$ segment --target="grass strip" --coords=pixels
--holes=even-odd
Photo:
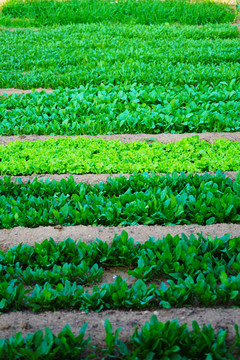
[[[0,252],[0,281],[9,281],[16,278],[18,282],[28,285],[35,283],[42,285],[46,282],[53,284],[66,280],[80,284],[86,284],[100,281],[103,274],[102,265],[105,269],[122,266],[129,269],[127,274],[143,281],[165,279],[186,279],[189,275],[195,280],[201,273],[205,276],[211,274],[217,283],[225,276],[235,275],[239,273],[240,265],[239,249],[240,245],[240,237],[231,239],[229,234],[219,238],[206,238],[201,235],[188,237],[184,235],[174,237],[170,235],[158,240],[151,238],[143,244],[136,243],[124,230],[119,237],[116,234],[110,247],[106,242],[98,240],[87,245],[81,241],[77,243],[70,238],[56,244],[52,239],[46,240],[40,244],[35,244],[35,247],[21,244],[8,250],[7,253]]]
[[[178,39],[177,35],[182,32],[177,26],[173,28],[173,35],[169,35],[172,28],[171,26],[144,27],[114,26],[102,25],[96,26],[82,25],[80,26],[49,29],[42,31],[18,31],[14,32],[4,31],[0,32],[0,45],[2,49],[0,56],[0,87],[31,88],[43,87],[47,88],[68,87],[72,88],[90,84],[100,85],[101,83],[110,84],[131,84],[135,83],[176,86],[181,86],[185,84],[196,86],[200,84],[212,86],[220,84],[223,88],[227,86],[231,88],[235,82],[236,89],[238,89],[239,80],[240,44],[239,39],[229,39],[215,38],[214,31],[207,27],[200,31],[199,35],[205,37],[199,40],[195,40],[196,33],[189,28],[183,31]],[[184,34],[192,32],[194,38],[185,39]],[[234,31],[238,33],[237,27],[233,27]]]
[[[215,336],[214,330],[211,325],[203,325],[201,330],[197,321],[193,321],[191,331],[187,328],[187,324],[179,325],[177,319],[163,323],[157,320],[157,318],[154,314],[149,321],[139,331],[135,325],[135,330],[126,343],[119,339],[120,327],[114,332],[110,321],[106,319],[104,325],[106,334],[105,341],[105,349],[99,348],[91,345],[91,336],[86,339],[85,334],[89,323],[85,323],[80,330],[76,337],[72,332],[68,323],[56,337],[48,327],[45,328],[45,335],[41,329],[32,334],[27,334],[25,339],[20,331],[9,340],[5,339],[0,340],[0,354],[3,359],[29,359],[33,357],[37,360],[42,358],[49,359],[54,359],[65,358],[72,359],[81,358],[88,359],[100,354],[106,358],[119,358],[131,360],[136,359],[159,359],[159,357],[171,358],[172,357],[184,359],[209,359],[217,357],[219,359],[234,359],[232,352],[235,348],[239,353],[239,337],[238,326],[235,324],[236,337],[234,343],[231,347],[226,343],[227,330],[220,329]],[[86,350],[90,351],[92,356],[87,356]]]
[[[44,92],[11,96],[1,97],[0,112],[0,135],[36,134],[41,135],[88,135],[132,133],[148,133],[156,134],[166,132],[176,133],[195,132],[201,133],[207,131],[213,132],[228,131],[240,131],[240,91],[223,89],[221,84],[217,89],[207,86],[198,88],[186,85],[182,88],[168,88],[161,86],[142,86],[137,84],[130,86],[115,86],[111,85],[85,86],[73,90],[60,88],[49,94]]]
[[[18,25],[25,26],[64,25],[68,24],[85,23],[96,23],[109,21],[115,23],[153,24],[172,23],[177,22],[181,24],[196,25],[201,25],[209,23],[229,23],[233,21],[235,17],[235,12],[229,5],[222,3],[216,3],[208,0],[191,2],[186,0],[166,0],[162,1],[150,0],[133,1],[135,0],[120,1],[80,0],[62,1],[44,0],[29,1],[11,0],[4,4],[2,8],[2,18],[0,18],[0,23],[5,26],[11,25],[16,21]]]
[[[96,174],[103,173],[111,174],[112,173],[155,172],[159,173],[176,171],[193,172],[215,171],[219,169],[226,171],[236,171],[240,170],[240,143],[218,138],[214,143],[209,143],[203,140],[199,140],[198,136],[184,138],[179,142],[164,144],[153,140],[142,142],[123,143],[118,140],[104,140],[100,138],[51,138],[45,141],[17,141],[11,142],[6,145],[0,145],[0,175],[21,175],[42,174],[46,173],[53,174],[62,174],[66,173],[77,174],[83,174],[92,173]]]
[[[0,228],[9,228],[19,226],[36,227],[40,225],[44,226],[61,224],[65,226],[80,224],[87,225],[102,225],[106,226],[143,224],[147,225],[154,224],[162,225],[183,224],[193,224],[234,223],[240,223],[240,180],[237,174],[235,183],[220,172],[215,175],[206,174],[201,176],[197,175],[174,174],[163,176],[133,174],[128,179],[122,176],[114,178],[108,178],[107,183],[100,183],[93,186],[75,182],[71,175],[68,180],[40,182],[35,179],[31,184],[30,180],[26,185],[19,183],[12,183],[10,177],[5,177],[5,181],[0,180]]]

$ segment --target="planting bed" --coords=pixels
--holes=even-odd
[[[86,359],[90,354],[97,359],[234,359],[240,357],[240,337],[238,331],[240,320],[240,172],[240,36],[238,27],[231,24],[237,20],[237,8],[209,1],[166,0],[162,1],[73,1],[11,0],[2,6],[0,20],[0,148],[0,359]]]

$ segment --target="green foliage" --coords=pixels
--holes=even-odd
[[[0,340],[0,351],[1,359],[6,359],[10,360],[19,359],[39,360],[43,359],[61,359],[65,358],[72,359],[77,359],[90,344],[91,338],[85,339],[84,338],[87,327],[87,323],[85,323],[80,330],[78,335],[76,336],[72,333],[68,323],[56,337],[48,327],[45,328],[45,333],[43,336],[43,331],[39,330],[32,334],[27,334],[26,338],[23,337],[21,332],[17,333],[8,340],[4,339]],[[88,359],[87,355],[84,359]]]
[[[180,224],[207,224],[228,222],[239,223],[240,219],[240,192],[239,175],[235,182],[218,172],[216,176],[206,174],[202,176],[196,175],[174,174],[163,176],[134,174],[128,179],[122,176],[113,178],[108,178],[107,183],[100,183],[92,186],[81,183],[77,184],[71,176],[67,180],[63,179],[59,182],[46,180],[46,182],[39,181],[35,178],[31,184],[30,180],[26,185],[19,183],[12,183],[10,177],[5,177],[4,181],[0,179],[0,199],[1,203],[0,216],[0,228],[11,228],[15,226],[23,226],[34,227],[61,224],[66,226],[78,224],[88,225],[121,226],[141,224],[157,224],[161,225]]]
[[[11,310],[17,310],[26,309],[34,311],[41,311],[63,309],[75,309],[87,311],[99,311],[109,309],[128,309],[165,308],[189,306],[238,306],[240,299],[239,287],[240,285],[240,275],[231,275],[227,276],[224,272],[217,276],[210,272],[206,275],[200,272],[195,279],[190,275],[183,279],[180,278],[161,281],[158,287],[154,282],[147,286],[143,280],[139,279],[131,286],[124,280],[119,275],[113,283],[102,283],[100,286],[94,285],[90,292],[74,282],[63,280],[55,286],[47,282],[42,286],[37,284],[25,290],[22,284],[15,284],[15,280],[1,283],[0,290],[1,299],[0,306],[0,312],[5,312]]]
[[[240,244],[240,237],[231,239],[229,235],[219,238],[212,239],[211,237],[205,238],[201,235],[197,237],[191,235],[188,239],[183,233],[181,237],[168,235],[162,239],[156,241],[153,237],[143,244],[135,243],[124,230],[120,236],[115,236],[110,247],[106,242],[100,240],[86,244],[82,242],[75,243],[71,238],[67,239],[62,242],[56,243],[52,239],[43,241],[40,245],[36,243],[34,247],[21,244],[17,247],[9,249],[6,253],[0,252],[0,278],[2,282],[16,279],[15,283],[21,283],[29,285],[36,283],[42,285],[46,282],[54,284],[67,280],[81,284],[99,281],[103,271],[99,266],[104,266],[104,268],[120,266],[125,267],[131,267],[128,274],[145,281],[162,279],[185,279],[190,275],[195,281],[200,273],[207,277],[210,273],[215,282],[227,283],[228,276],[235,275],[239,272],[240,266],[239,248]],[[85,276],[89,271],[89,277]]]
[[[0,175],[24,175],[49,173],[50,174],[60,174],[69,173],[73,174],[100,173],[109,173],[157,172],[171,172],[175,171],[194,172],[215,171],[219,169],[226,171],[236,171],[240,170],[239,158],[240,156],[240,142],[236,142],[223,139],[216,140],[213,144],[205,141],[200,141],[198,136],[186,137],[175,143],[164,144],[156,141],[151,143],[137,141],[130,143],[123,143],[118,140],[104,140],[101,138],[51,138],[45,141],[16,141],[10,142],[6,145],[0,145]]]
[[[90,84],[98,85],[103,84],[151,84],[182,88],[184,84],[207,87],[219,85],[219,89],[238,90],[240,75],[239,65],[240,61],[239,30],[234,26],[206,26],[199,28],[164,25],[160,26],[118,25],[81,25],[41,29],[37,31],[0,31],[0,87],[31,88],[43,87],[48,88],[68,87],[72,88]]]
[[[215,88],[205,86],[200,89],[186,85],[182,88],[171,89],[161,86],[139,86],[135,85],[125,86],[101,85],[96,87],[92,86],[82,86],[78,89],[59,89],[50,94],[44,92],[28,94],[19,96],[15,94],[7,97],[2,96],[0,107],[0,135],[27,134],[68,135],[85,134],[89,135],[131,133],[150,133],[155,134],[165,132],[177,133],[214,131],[240,131],[240,94],[238,90],[222,89],[222,85]]]
[[[4,339],[0,340],[0,354],[3,359],[25,359],[39,360],[43,358],[48,360],[53,359],[67,358],[72,359],[88,359],[86,352],[90,350],[92,357],[104,355],[104,359],[111,358],[131,360],[142,359],[159,359],[160,355],[162,359],[184,359],[188,360],[193,359],[234,359],[229,347],[226,342],[227,331],[219,330],[216,336],[211,325],[203,325],[201,330],[196,320],[192,324],[193,330],[189,330],[186,324],[180,326],[177,319],[163,323],[158,321],[155,315],[150,318],[150,322],[146,322],[139,332],[136,327],[133,334],[125,344],[118,338],[121,328],[118,328],[113,335],[112,326],[107,318],[105,322],[106,342],[107,348],[103,350],[91,345],[91,339],[84,339],[88,323],[85,323],[80,330],[78,337],[73,334],[68,323],[56,337],[48,327],[45,328],[45,336],[41,329],[32,334],[27,334],[26,338],[23,337],[21,332],[15,334],[10,340]]]
[[[150,323],[146,322],[140,333],[136,329],[131,339],[133,343],[134,350],[129,359],[156,359],[156,356],[160,356],[164,359],[199,359],[204,353],[205,359],[211,359],[216,358],[216,354],[219,354],[217,358],[222,359],[228,358],[229,355],[225,341],[227,333],[226,331],[220,330],[216,338],[211,325],[203,325],[202,330],[199,327],[198,323],[195,320],[192,324],[193,332],[189,332],[186,324],[179,326],[178,320],[169,321],[164,324],[159,322],[156,316],[152,316]]]
[[[43,285],[46,281],[52,284],[56,284],[63,280],[75,281],[79,284],[86,284],[99,281],[103,274],[103,268],[98,268],[98,264],[94,264],[90,270],[85,261],[84,260],[77,266],[70,263],[65,263],[61,266],[54,265],[51,269],[43,270],[43,266],[36,266],[33,268],[30,266],[23,270],[22,267],[17,264],[14,267],[10,266],[6,266],[2,267],[0,264],[0,278],[8,281],[13,278],[16,278],[22,283],[29,285],[33,283],[37,283]],[[45,267],[49,268],[49,265]]]
[[[12,19],[22,19],[21,26],[28,26],[61,25],[81,23],[96,23],[109,21],[115,23],[153,24],[172,23],[177,22],[181,24],[200,25],[210,23],[228,23],[233,21],[235,13],[227,4],[213,2],[208,0],[191,2],[186,0],[166,0],[162,1],[150,0],[133,1],[135,0],[120,1],[82,0],[61,1],[49,0],[40,0],[30,1],[12,0],[3,5],[2,10],[3,19],[1,23],[8,25],[12,24]]]

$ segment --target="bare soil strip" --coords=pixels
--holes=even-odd
[[[39,31],[40,29],[41,28],[31,27],[9,27],[1,26],[0,29],[0,31],[8,31],[12,32],[17,31]],[[22,90],[21,89],[17,89],[13,88],[11,89],[6,89],[9,90],[13,90],[13,93],[17,93],[18,95],[18,90]],[[1,96],[2,92],[3,94],[5,89],[0,89],[0,94]],[[43,89],[47,92],[49,90],[47,89]],[[12,94],[11,92],[7,95],[11,95]],[[33,92],[33,90],[30,90],[30,92]],[[36,90],[37,91],[40,89]],[[1,7],[1,3],[0,5]],[[12,20],[13,22],[13,19]]]
[[[88,138],[101,138],[105,140],[119,140],[123,143],[138,141],[155,141],[161,142],[165,144],[170,143],[175,143],[187,137],[198,136],[200,140],[204,140],[210,143],[214,142],[218,139],[227,139],[233,141],[240,141],[240,132],[231,133],[227,132],[206,132],[204,133],[195,133],[173,134],[168,133],[156,134],[123,134],[105,135],[89,136],[91,135],[68,136],[58,135],[54,136],[48,135],[24,135],[4,136],[0,136],[0,145],[5,145],[11,142],[16,141],[36,141],[38,140],[43,141],[47,140],[51,138]]]
[[[4,94],[10,95],[15,94],[29,94],[29,93],[45,91],[46,93],[50,93],[54,91],[55,90],[51,89],[38,88],[34,90],[27,90],[11,88],[6,88],[8,89],[0,89],[0,96]],[[19,30],[28,30],[30,29],[24,28],[0,28],[0,30],[12,30],[10,31]],[[30,30],[32,31],[35,30],[36,32],[36,29],[31,28]]]
[[[135,324],[139,329],[144,325],[145,321],[149,321],[152,315],[155,314],[160,322],[164,322],[178,318],[180,324],[187,323],[191,330],[192,321],[195,320],[199,323],[200,327],[204,324],[211,324],[214,328],[216,332],[220,329],[227,329],[229,333],[227,339],[230,344],[235,337],[234,324],[240,322],[240,313],[239,309],[220,309],[199,308],[189,307],[191,308],[164,309],[160,309],[153,311],[123,311],[113,310],[101,311],[100,313],[92,312],[86,313],[82,311],[61,311],[37,313],[33,313],[28,311],[20,312],[12,312],[0,315],[0,338],[9,338],[17,332],[21,331],[24,337],[29,333],[33,333],[39,329],[44,329],[47,325],[57,335],[67,323],[71,326],[72,331],[76,336],[84,322],[88,322],[87,336],[91,335],[93,344],[102,347],[104,343],[105,335],[104,322],[107,317],[112,324],[114,332],[117,327],[122,327],[120,334],[120,339],[124,341],[129,340],[129,335],[133,333]]]
[[[26,184],[28,180],[32,181],[35,177],[36,178],[40,181],[46,181],[48,178],[51,182],[52,180],[61,181],[62,179],[66,179],[71,175],[74,179],[77,184],[78,183],[82,182],[87,184],[91,184],[93,185],[102,182],[106,183],[108,178],[112,178],[122,176],[129,178],[130,174],[119,173],[117,174],[89,174],[77,175],[73,175],[69,173],[64,174],[35,174],[27,176],[11,176],[11,181],[15,181],[19,179],[21,179],[22,183]],[[238,172],[234,171],[229,171],[223,172],[225,171],[222,172],[228,177],[234,181]],[[156,173],[156,175],[165,175],[165,173]],[[212,174],[213,175],[217,173],[215,172],[208,172],[208,174]],[[0,177],[3,181],[5,175],[1,175]],[[203,175],[206,173],[195,173],[199,175]]]
[[[88,243],[98,238],[109,243],[111,243],[115,234],[120,235],[124,229],[134,240],[142,243],[146,241],[151,237],[160,238],[168,234],[175,235],[183,233],[188,236],[192,233],[196,235],[202,232],[204,236],[222,236],[228,233],[231,233],[231,237],[236,237],[240,235],[240,224],[232,224],[215,224],[204,226],[195,224],[187,225],[162,226],[156,225],[151,226],[145,225],[109,227],[99,226],[86,226],[82,225],[70,226],[63,226],[58,225],[55,227],[50,226],[33,228],[21,227],[15,227],[11,229],[0,229],[0,249],[3,251],[7,251],[8,249],[21,243],[27,244],[33,246],[35,242],[40,243],[46,239],[52,237],[56,243],[65,239],[69,237],[75,240],[82,239],[83,242]]]

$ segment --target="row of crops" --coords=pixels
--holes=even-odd
[[[196,137],[187,137],[178,142],[165,144],[157,141],[134,142],[124,144],[118,140],[110,140],[82,138],[71,139],[71,138],[50,139],[45,141],[36,140],[38,141],[11,142],[6,145],[0,145],[0,154],[1,158],[0,169],[0,175],[30,175],[35,173],[40,174],[48,173],[51,174],[59,174],[70,173],[75,174],[98,173],[112,173],[155,172],[169,172],[178,171],[193,172],[214,171],[221,169],[224,171],[236,171],[240,170],[240,144],[239,142],[222,139],[217,140],[213,143],[209,143]]]
[[[236,17],[236,10],[226,4],[220,3],[215,3],[209,0],[192,2],[184,0],[165,0],[160,2],[155,0],[144,1],[144,0],[137,1],[131,0],[126,1],[122,0],[117,1],[105,0],[104,2],[100,0],[80,0],[72,0],[68,2],[60,2],[52,0],[44,1],[40,0],[30,1],[32,0],[22,1],[9,0],[3,7],[0,19],[0,24],[9,26],[13,25],[22,26],[31,26],[62,25],[78,23],[92,23],[111,22],[115,23],[150,24],[173,23],[178,22],[181,24],[198,25],[210,23],[228,23],[233,22]]]
[[[36,179],[25,184],[11,182],[10,177],[5,177],[4,181],[0,180],[1,209],[0,216],[0,228],[10,228],[16,226],[22,226],[35,227],[41,225],[50,225],[55,226],[59,224],[66,226],[80,224],[86,225],[123,226],[141,224],[147,225],[192,224],[234,223],[240,223],[240,183],[238,174],[236,182],[219,173],[215,176],[206,174],[202,176],[196,175],[187,176],[183,173],[180,177],[176,174],[164,176],[134,175],[127,179],[123,176],[110,179],[106,183],[100,183],[93,186],[82,183],[76,183],[71,176],[68,180],[40,182]]]
[[[167,308],[192,304],[205,305],[237,305],[239,301],[239,277],[240,261],[239,250],[240,238],[229,239],[229,236],[209,238],[182,235],[173,237],[169,235],[165,238],[156,240],[152,238],[143,244],[136,243],[123,231],[121,235],[114,238],[111,246],[103,241],[93,242],[87,245],[81,241],[77,243],[70,238],[57,244],[52,240],[46,240],[34,248],[28,245],[20,245],[1,254],[1,310],[30,308],[34,311],[41,311],[45,309],[74,308],[99,311],[108,308],[117,308],[121,307],[136,309],[157,306]],[[128,267],[127,273],[136,279],[134,286],[129,286],[127,281],[118,276],[113,283],[94,286],[91,293],[82,286],[95,283],[100,281],[105,270],[118,266]],[[147,288],[145,281],[151,282]],[[29,287],[24,290],[24,284]],[[158,286],[152,281],[159,282]],[[165,281],[158,281],[164,277]]]
[[[223,305],[239,303],[239,290],[238,282],[240,237],[230,239],[230,236],[208,238],[182,235],[173,237],[170,235],[157,241],[153,238],[141,245],[129,237],[125,231],[119,236],[115,236],[111,245],[99,240],[87,245],[81,241],[77,243],[70,238],[57,244],[52,240],[46,240],[34,247],[21,244],[17,247],[11,248],[5,253],[0,252],[1,266],[1,311],[5,311],[30,308],[34,311],[43,311],[44,309],[71,308],[100,311],[106,308],[143,308],[155,306],[167,307],[183,305],[195,302],[207,306],[219,303]],[[84,338],[87,324],[83,325],[76,337],[72,332],[68,324],[56,337],[48,327],[44,336],[42,330],[24,337],[20,333],[8,340],[3,338],[0,343],[1,358],[6,359],[31,359],[34,352],[36,360],[43,356],[49,359],[65,356],[74,359],[85,355],[87,350],[108,357],[132,359],[140,358],[144,360],[153,349],[153,356],[173,355],[190,359],[203,357],[207,353],[210,358],[234,359],[232,351],[240,348],[238,329],[236,325],[236,341],[230,346],[226,340],[227,330],[220,330],[216,336],[211,325],[205,326],[201,330],[195,321],[192,325],[193,330],[189,331],[186,325],[179,325],[177,320],[163,324],[154,315],[149,323],[146,323],[140,331],[135,330],[127,344],[123,343],[119,338],[120,328],[113,332],[111,323],[105,319],[106,342],[104,350],[92,345],[90,338]],[[112,285],[104,284],[99,287],[95,285],[91,294],[78,284],[86,285],[100,280],[102,275],[96,271],[102,271],[115,266],[129,267],[128,274],[138,279],[130,289],[125,280],[118,277]],[[152,283],[147,287],[144,281],[156,280],[163,276],[166,282],[161,282],[159,287]],[[35,287],[29,287],[36,282]],[[37,284],[45,283],[43,287]]]
[[[192,326],[194,330],[190,332],[186,325],[179,326],[178,321],[174,321],[163,324],[153,315],[150,321],[145,324],[140,331],[135,330],[129,340],[128,345],[119,339],[120,328],[113,332],[111,323],[106,318],[105,325],[106,336],[104,349],[99,348],[91,344],[90,337],[84,339],[87,326],[85,323],[76,337],[72,332],[70,328],[67,324],[57,336],[47,327],[44,336],[42,329],[32,334],[28,334],[26,339],[19,333],[9,341],[5,339],[0,342],[0,353],[2,357],[9,359],[23,359],[30,358],[34,352],[35,358],[39,358],[44,357],[45,359],[62,358],[74,359],[81,358],[87,359],[86,350],[91,351],[91,357],[95,355],[102,356],[102,358],[123,358],[131,360],[139,358],[139,353],[145,359],[151,354],[156,354],[161,357],[166,357],[166,352],[169,358],[172,356],[180,358],[200,358],[206,353],[208,353],[208,358],[212,358],[216,356],[222,359],[233,359],[232,351],[240,348],[238,327],[236,325],[236,331],[237,337],[235,343],[229,347],[226,343],[226,339],[227,331],[221,331],[215,336],[214,331],[211,325],[203,326],[202,331],[198,326],[197,322],[193,322]],[[163,345],[159,345],[159,336]]]
[[[220,236],[192,233],[189,237],[184,234],[187,226],[204,225],[219,224],[235,224],[240,224],[240,174],[228,178],[222,171],[240,171],[240,89],[240,44],[238,27],[232,24],[237,18],[237,9],[224,4],[211,1],[163,0],[117,0],[71,0],[67,1],[45,0],[10,0],[3,5],[0,14],[0,118],[0,359],[112,359],[145,360],[236,359],[240,352],[240,336],[236,319],[228,312],[232,322],[229,328],[221,315],[220,326],[213,327],[211,314],[206,325],[200,320],[185,325],[181,318],[161,323],[161,311],[174,311],[178,308],[229,310],[240,305],[240,237],[224,233]],[[86,322],[66,324],[58,334],[51,320],[56,312],[63,314],[94,315],[102,328],[96,324],[90,331],[102,332],[104,341],[97,343],[94,332],[89,334]],[[93,241],[81,240],[81,232],[74,238],[67,232],[76,225],[85,225],[90,233],[101,225],[102,237]],[[114,235],[113,226],[140,226],[148,228],[148,238],[140,243],[137,238],[131,238],[125,230]],[[76,181],[71,174],[86,174],[90,183],[92,174],[116,174],[113,178],[95,184]],[[162,237],[161,228],[166,226],[183,225],[182,235]],[[17,246],[11,247],[11,233],[20,234],[19,227],[25,227],[27,237]],[[19,326],[15,320],[9,325],[3,325],[8,314],[21,321],[26,312],[31,326]],[[36,236],[34,245],[28,241],[27,230],[42,227],[44,236]],[[150,314],[149,321],[140,327],[136,320],[136,311]],[[65,234],[65,240],[58,242],[47,235],[50,228]],[[33,93],[8,95],[8,88],[33,89]],[[96,318],[107,310],[113,311],[113,320]],[[121,315],[125,311],[127,315],[128,337],[120,337],[126,326]],[[38,317],[45,313],[49,320],[46,328]],[[111,232],[111,242],[103,238],[106,227]],[[153,224],[160,234],[153,239],[151,231]],[[54,179],[56,174],[68,177],[59,181]],[[40,181],[39,177],[49,175],[51,179]],[[21,179],[21,174],[29,178],[36,175],[34,180]],[[204,132],[212,132],[207,138],[201,137]],[[36,92],[35,87],[49,90]],[[157,137],[165,133],[165,141]],[[20,176],[13,182],[13,175]]]
[[[43,91],[20,96],[16,94],[8,97],[2,96],[0,107],[1,135],[37,134],[42,135],[73,135],[128,134],[143,133],[156,134],[169,132],[174,133],[229,131],[234,132],[240,130],[240,92],[235,78],[229,85],[220,84],[216,86],[210,85],[187,85],[175,87],[146,85],[117,85],[81,86],[77,89],[70,89],[60,88],[49,94]]]
[[[239,49],[238,30],[237,26],[225,25],[221,29],[220,25],[206,25],[201,28],[199,33],[191,27],[183,28],[179,25],[170,26],[166,25],[154,26],[112,25],[81,25],[51,28],[43,28],[36,31],[27,30],[23,31],[17,30],[10,33],[6,31],[0,31],[0,45],[2,50],[0,54],[0,87],[31,88],[43,87],[56,89],[60,86],[72,88],[82,85],[121,84],[132,86],[135,82],[139,85],[166,86],[170,89],[186,85],[196,87],[205,92],[206,87],[216,87],[225,90],[236,90],[239,83]]]

